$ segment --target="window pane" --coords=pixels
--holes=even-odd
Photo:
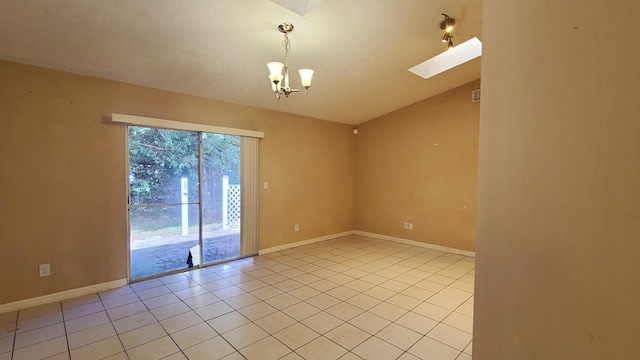
[[[198,154],[198,134],[194,132],[129,126],[129,157],[130,169],[129,176],[131,204],[180,204],[184,195],[191,204],[199,201],[198,184],[199,163]],[[182,188],[184,182],[186,178],[186,189]]]
[[[131,275],[132,279],[180,269],[186,268],[190,249],[199,244],[199,210],[197,205],[154,206],[150,207],[132,207],[130,211]]]
[[[203,251],[204,263],[208,263],[240,256],[240,140],[239,136],[203,133],[203,199]]]

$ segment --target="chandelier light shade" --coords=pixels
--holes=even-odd
[[[285,54],[284,63],[278,62],[269,62],[267,66],[269,70],[269,78],[272,85],[272,89],[275,93],[277,99],[280,99],[283,93],[287,98],[292,92],[298,92],[303,96],[307,96],[307,91],[310,87],[312,78],[314,71],[310,69],[300,69],[299,72],[302,85],[304,89],[302,90],[291,88],[289,83],[288,60],[288,55],[291,47],[288,33],[293,32],[294,26],[289,23],[283,23],[278,26],[279,31],[284,34],[284,39],[282,43],[284,48]]]
[[[301,80],[302,85],[307,89],[311,86],[311,82],[314,71],[315,70],[307,69],[300,69],[299,72]]]
[[[283,63],[277,62],[271,62],[266,65],[269,69],[270,73],[269,77],[270,79],[274,84],[274,85],[282,81],[283,77],[282,72],[284,65]]]

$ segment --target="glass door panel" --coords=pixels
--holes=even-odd
[[[208,133],[202,133],[202,209],[203,263],[211,263],[240,256],[240,137],[236,136]]]
[[[135,279],[181,269],[187,269],[188,265],[189,249],[199,244],[200,221],[199,210],[199,152],[198,133],[174,130],[129,126],[129,193],[131,279]]]
[[[198,203],[186,205],[189,216],[187,228],[183,227],[183,214],[182,205],[158,206],[137,206],[131,208],[130,213],[131,230],[130,235],[131,267],[131,278],[135,279],[186,268],[190,249],[199,244]]]

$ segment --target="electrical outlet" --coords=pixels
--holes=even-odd
[[[409,224],[408,222],[404,222],[403,227],[403,229],[407,230],[408,228],[409,230]]]
[[[413,224],[411,223],[408,224],[408,229],[411,230],[413,230]]]
[[[299,231],[299,224],[295,224],[294,227],[294,231],[297,232]]]
[[[268,189],[269,187],[269,183],[265,181],[264,184],[264,189]]]
[[[42,264],[40,265],[39,266],[39,276],[41,277],[45,277],[50,276],[50,264]]]

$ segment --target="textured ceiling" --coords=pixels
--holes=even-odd
[[[454,43],[460,43],[475,36],[481,39],[481,0],[323,0],[303,17],[268,0],[0,0],[0,58],[25,63],[172,91],[355,125],[369,120],[481,77],[479,58],[426,81],[406,70],[445,50],[439,25],[443,12],[455,18]],[[275,29],[281,22],[292,22],[296,29],[290,34],[291,44],[289,63],[292,74],[292,87],[299,87],[298,68],[313,68],[315,72],[309,95],[301,98],[298,93],[277,101],[271,90],[266,65],[270,61],[283,61],[282,34]]]

